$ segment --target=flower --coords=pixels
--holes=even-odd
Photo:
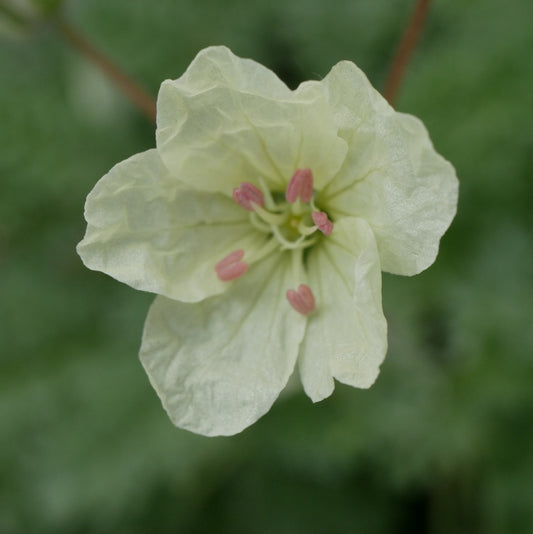
[[[381,303],[381,270],[411,276],[428,267],[436,257],[439,240],[455,215],[458,185],[453,166],[436,153],[422,123],[415,117],[393,111],[353,62],[338,62],[323,80],[305,82],[292,92],[270,70],[251,60],[238,58],[226,47],[211,47],[201,51],[180,79],[163,81],[158,98],[157,147],[121,162],[99,181],[86,200],[87,231],[77,250],[87,267],[104,272],[133,287],[158,294],[147,316],[140,352],[141,360],[174,425],[205,435],[236,434],[268,411],[297,366],[305,392],[315,402],[331,395],[335,380],[365,389],[374,383],[387,348],[387,329]]]

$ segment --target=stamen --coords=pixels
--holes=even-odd
[[[306,168],[304,169],[297,169],[294,173],[286,189],[286,200],[290,203],[294,203],[299,197],[303,203],[307,203],[312,199],[313,193],[313,177],[311,169]]]
[[[286,296],[289,303],[296,311],[304,315],[307,315],[315,310],[315,298],[310,288],[305,284],[300,284],[297,290],[289,290],[286,292]]]
[[[277,249],[279,249],[279,243],[275,237],[271,237],[263,246],[256,250],[250,253],[250,251],[247,255],[248,264],[252,264],[262,259],[267,256],[272,252]]]
[[[215,270],[219,279],[222,281],[231,281],[243,275],[247,272],[249,265],[245,262],[241,261],[244,255],[244,251],[239,249],[234,251],[229,254],[215,265]]]
[[[319,211],[314,211],[311,215],[314,222],[322,233],[327,236],[331,234],[333,230],[334,226],[332,222],[329,219],[326,213]]]
[[[244,208],[249,211],[254,211],[252,203],[262,207],[265,205],[264,196],[260,189],[248,182],[242,182],[240,188],[235,188],[233,192],[233,197],[234,201]]]
[[[271,226],[260,219],[256,212],[252,212],[250,216],[250,221],[253,227],[260,231],[260,232],[267,233],[267,234],[271,233]]]
[[[264,197],[265,205],[268,210],[272,210],[276,208],[276,204],[273,199],[270,191],[265,181],[261,176],[257,176],[257,180],[260,189]]]
[[[278,226],[284,224],[288,219],[290,215],[290,212],[274,213],[266,210],[256,205],[255,204],[254,209],[255,213],[265,222],[269,224]]]

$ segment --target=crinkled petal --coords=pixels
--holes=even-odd
[[[450,224],[456,212],[458,184],[453,166],[435,152],[427,132],[421,121],[409,115],[395,112],[371,86],[363,73],[351,62],[342,62],[335,66],[322,82],[327,88],[340,135],[348,142],[349,152],[340,171],[324,192],[321,200],[334,218],[348,215],[364,218],[371,226],[376,238],[383,270],[397,274],[412,275],[423,270],[433,263],[438,251],[439,240]]]
[[[98,182],[86,200],[85,215],[88,224],[86,235],[76,249],[87,267],[104,272],[138,289],[152,292],[183,301],[197,301],[226,290],[228,285],[217,278],[214,266],[235,248],[250,251],[259,247],[265,238],[251,227],[247,212],[226,196],[190,190],[169,174],[154,149],[134,156],[118,164]]]
[[[331,394],[334,388],[334,378],[349,385],[362,388],[369,388],[376,379],[387,348],[387,325],[382,311],[381,296],[381,273],[379,257],[372,230],[364,220],[348,217],[336,223],[332,234],[326,238],[310,252],[308,260],[308,281],[316,296],[317,310],[310,316],[299,359],[299,370],[304,388],[308,396],[315,402],[323,399]]]
[[[312,168],[318,184],[328,182],[341,166],[347,150],[346,142],[337,135],[337,128],[329,111],[326,92],[320,83],[305,83],[293,93],[270,70],[251,60],[237,57],[224,47],[210,47],[200,52],[182,77],[174,81],[167,80],[162,84],[158,98],[157,147],[164,162],[173,173],[194,187],[228,194],[243,181],[255,182],[260,176],[272,190],[283,191],[296,168]]]
[[[293,370],[298,350],[305,328],[305,319],[290,308],[285,298],[285,289],[290,286],[290,267],[287,255],[275,254],[255,265],[222,296],[216,296],[195,304],[186,304],[160,297],[156,298],[147,318],[140,355],[143,364],[171,419],[176,426],[204,435],[233,435],[250,425],[267,412],[286,384]]]

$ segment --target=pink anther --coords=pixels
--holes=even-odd
[[[249,267],[249,265],[245,262],[241,261],[244,255],[244,250],[235,250],[228,255],[215,265],[215,270],[219,279],[222,281],[230,281],[238,278],[246,273]]]
[[[287,290],[286,295],[287,299],[293,309],[302,314],[307,315],[315,310],[315,298],[310,288],[305,284],[300,284],[297,290]]]
[[[307,203],[312,199],[313,193],[313,175],[311,169],[307,168],[303,169],[297,169],[294,173],[286,189],[286,200],[290,203],[294,203],[299,197],[303,203]]]
[[[244,208],[249,211],[255,211],[252,204],[256,204],[264,208],[264,198],[263,194],[260,189],[248,182],[244,182],[240,184],[240,188],[235,188],[233,192],[233,197],[234,201]]]
[[[322,233],[327,236],[331,234],[333,230],[334,226],[330,220],[325,212],[316,211],[311,214],[313,220],[315,224]]]

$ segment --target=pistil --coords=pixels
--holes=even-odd
[[[285,238],[277,226],[273,226],[272,231],[274,235],[277,239],[280,245],[282,250],[290,250],[307,248],[308,247],[315,243],[316,239],[314,238],[307,239],[307,235],[301,235],[295,241],[291,241]]]

